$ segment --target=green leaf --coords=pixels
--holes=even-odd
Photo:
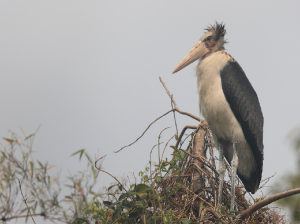
[[[174,146],[169,146],[176,151],[176,152],[180,154],[181,151]]]
[[[112,202],[107,201],[103,201],[103,203],[106,207],[111,208],[110,206],[112,205]]]
[[[191,224],[191,221],[188,219],[184,219],[186,220],[181,220],[182,224]]]
[[[90,163],[90,165],[91,163],[93,167],[93,163],[90,157],[87,153],[85,153],[86,157]],[[81,158],[81,157],[80,156],[80,158]]]
[[[222,213],[225,212],[226,206],[222,206],[221,211]]]
[[[37,161],[40,166],[42,170],[43,168],[44,170],[44,167],[42,163],[38,160]]]
[[[164,216],[163,218],[164,224],[171,224],[172,223],[169,217],[170,216]]]
[[[120,196],[118,200],[121,201],[125,198],[129,196],[127,195],[129,194],[125,193],[121,195]]]
[[[94,210],[94,203],[92,201],[89,205],[89,209],[92,210]]]
[[[135,192],[140,193],[146,193],[149,188],[150,190],[150,187],[148,185],[144,184],[138,184],[135,188]]]
[[[181,184],[178,183],[174,185],[176,188],[180,189],[181,188]]]
[[[77,218],[71,223],[74,224],[80,224],[89,223],[88,220],[87,220],[84,218]]]
[[[141,197],[147,194],[147,190],[151,189],[150,188],[148,185],[142,184],[140,184],[136,186],[135,189],[136,194]]]
[[[113,187],[117,185],[118,184],[113,184],[115,185],[111,185],[108,189],[107,191],[108,191],[113,188]]]
[[[175,159],[182,161],[184,160],[182,156],[181,155],[177,153],[172,153],[174,154],[170,154],[172,155],[176,158]]]
[[[6,154],[2,151],[1,150],[2,155],[7,159],[7,158]]]
[[[136,206],[139,208],[143,208],[145,204],[145,201],[143,200],[139,200],[141,201],[136,201]]]
[[[123,186],[120,184],[119,183],[118,187],[121,192],[123,190]]]
[[[127,208],[125,209],[129,209],[135,206],[134,205],[131,201],[124,200],[122,203],[122,207]]]
[[[5,140],[10,144],[11,144],[15,141],[12,139],[6,138],[2,138]]]
[[[156,224],[154,223],[159,224],[160,223],[158,219],[157,218],[155,223],[154,217],[153,219],[152,217],[147,219],[147,224],[149,223],[150,224]]]
[[[33,162],[31,161],[30,160],[30,164],[31,176],[31,180],[33,178],[34,166]]]
[[[112,221],[113,220],[119,215],[122,210],[119,206],[114,213],[112,217]]]
[[[86,149],[82,149],[80,150],[79,150],[72,154],[71,156],[73,156],[79,153],[80,153],[79,161],[80,159],[81,161],[81,158],[83,154],[83,153],[85,150]]]
[[[24,139],[25,140],[26,140],[35,135],[33,134],[31,134]]]
[[[129,219],[133,220],[134,219],[138,218],[139,217],[139,213],[137,212],[133,212],[129,214]]]
[[[107,207],[111,209],[115,207],[114,206],[119,204],[119,202],[114,202],[114,203],[107,201],[103,201],[103,204]]]

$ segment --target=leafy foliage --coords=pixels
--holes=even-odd
[[[101,194],[93,191],[95,185],[100,171],[93,166],[93,162],[91,158],[84,149],[80,150],[73,155],[80,153],[80,158],[84,155],[88,161],[89,171],[79,172],[74,175],[70,174],[67,178],[67,183],[63,186],[68,190],[69,194],[61,196],[62,189],[60,183],[59,173],[53,176],[49,173],[55,166],[34,159],[32,148],[36,133],[31,134],[23,138],[11,131],[11,138],[3,138],[7,143],[7,145],[1,145],[0,154],[0,171],[1,175],[0,188],[0,214],[1,218],[0,222],[6,223],[6,221],[23,217],[25,216],[25,221],[27,221],[29,216],[29,211],[20,196],[20,191],[18,181],[19,179],[22,186],[22,190],[26,198],[26,201],[32,214],[41,216],[54,222],[58,222],[72,223],[73,220],[84,215],[83,211],[89,204],[90,200],[103,197]]]
[[[173,150],[172,159],[162,158],[157,164],[150,161],[149,166],[139,173],[139,180],[132,183],[125,180],[119,181],[106,188],[104,192],[100,193],[93,190],[101,169],[94,166],[94,160],[82,149],[75,152],[70,156],[78,156],[80,160],[84,158],[87,159],[88,171],[79,172],[74,175],[70,174],[64,187],[68,189],[68,194],[62,197],[59,175],[51,176],[48,171],[54,167],[33,158],[32,147],[35,134],[27,136],[23,139],[13,133],[11,138],[3,139],[8,143],[0,151],[0,170],[2,175],[0,185],[1,190],[0,205],[2,222],[23,217],[27,220],[29,216],[29,211],[21,200],[16,180],[19,179],[23,187],[24,192],[27,192],[27,203],[32,214],[41,216],[54,222],[78,224],[88,223],[105,224],[122,223],[165,224],[180,223],[185,224],[202,223],[235,223],[235,217],[241,211],[251,206],[251,202],[245,197],[246,192],[240,187],[236,187],[236,201],[237,211],[229,211],[230,191],[230,183],[224,182],[223,203],[221,207],[216,207],[216,190],[218,186],[218,179],[210,134],[207,128],[204,134],[204,153],[202,157],[191,154],[193,149],[195,134],[189,134],[185,140],[189,139],[187,149],[182,149],[182,144],[178,144],[179,148],[170,146]],[[257,211],[246,223],[283,223],[283,217],[267,207]],[[195,175],[202,185],[195,188]],[[230,175],[230,168],[227,164],[228,175]],[[198,164],[200,169],[196,168],[194,164]]]

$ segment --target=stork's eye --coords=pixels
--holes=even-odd
[[[206,37],[204,41],[211,41],[213,37],[212,36],[208,36],[207,39]]]

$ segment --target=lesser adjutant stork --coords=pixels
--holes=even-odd
[[[225,169],[224,156],[231,165],[232,170],[231,189],[231,210],[234,210],[235,180],[236,173],[248,192],[255,193],[259,186],[261,178],[263,165],[263,124],[264,120],[259,101],[256,93],[242,69],[235,59],[225,52],[224,44],[226,43],[224,37],[226,33],[225,25],[217,23],[208,27],[205,34],[201,37],[199,41],[182,60],[174,70],[173,73],[177,72],[190,64],[196,60],[200,59],[196,69],[197,82],[198,86],[200,111],[208,123],[213,135],[214,143],[219,149],[219,173],[218,206],[222,201],[222,190],[224,179]]]

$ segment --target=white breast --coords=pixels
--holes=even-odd
[[[213,133],[219,138],[230,141],[234,140],[245,139],[243,132],[239,123],[235,117],[226,99],[222,88],[220,72],[223,68],[229,61],[229,57],[225,52],[218,51],[200,61],[197,67],[197,80],[199,96],[199,101],[200,111],[204,117],[207,121]]]

